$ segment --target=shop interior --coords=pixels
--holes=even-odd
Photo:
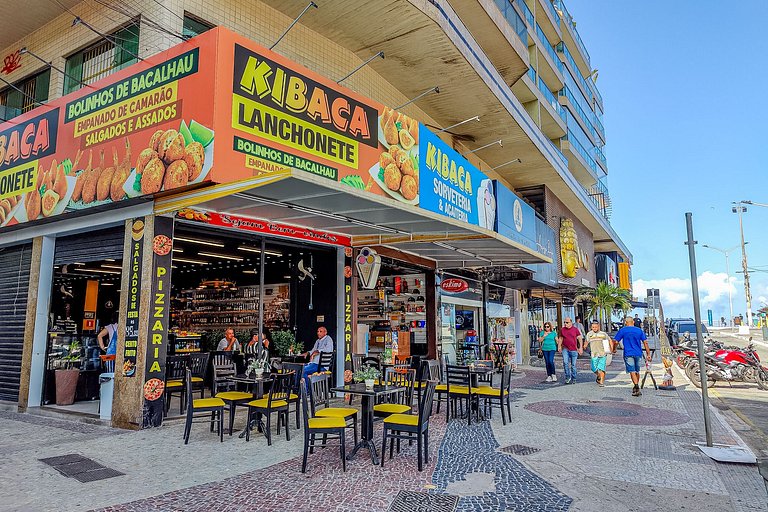
[[[262,237],[231,229],[206,227],[176,221],[174,237],[169,344],[169,354],[215,350],[226,329],[233,328],[240,343],[250,339],[250,330],[259,327],[260,267]],[[108,324],[114,321],[119,311],[122,261],[115,258],[95,261],[80,261],[55,265],[49,319],[49,331],[42,404],[48,406],[69,401],[65,398],[58,398],[57,370],[74,369],[77,381],[73,404],[60,406],[63,410],[96,415],[99,410],[99,375],[106,371],[96,336]],[[325,325],[332,337],[337,338],[336,311],[337,290],[336,275],[336,250],[314,244],[300,244],[274,239],[264,239],[263,289],[263,324],[265,336],[273,342],[273,350],[280,354],[312,348],[318,325]]]
[[[425,270],[391,258],[382,256],[381,267],[375,289],[364,289],[359,285],[357,293],[357,331],[355,353],[379,357],[385,360],[391,360],[396,356],[402,358],[410,356],[427,356],[427,293],[425,279]]]

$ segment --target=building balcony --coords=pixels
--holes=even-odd
[[[535,26],[534,39],[536,46],[538,69],[538,74],[549,86],[552,90],[558,90],[562,88],[564,84],[563,72],[564,66],[553,46],[552,46],[538,23]]]
[[[508,84],[514,83],[529,69],[528,30],[525,22],[511,0],[454,0],[450,4],[493,64]]]
[[[560,104],[566,108],[572,115],[581,128],[587,135],[594,146],[598,144],[597,134],[593,124],[592,123],[589,114],[585,112],[573,96],[570,90],[566,86],[558,92],[558,95]]]
[[[533,0],[535,18],[547,36],[552,41],[558,42],[562,39],[561,30],[560,17],[551,0]]]
[[[574,59],[580,72],[580,76],[588,76],[592,72],[589,54],[575,26],[575,23],[571,15],[568,11],[563,0],[553,0],[554,7],[559,12],[561,19],[561,26],[562,38],[568,47],[574,49],[575,54]]]
[[[511,87],[514,94],[517,98],[526,108],[528,110],[527,104],[537,100],[536,74],[534,68],[529,68],[526,74]]]
[[[591,200],[606,219],[609,221],[612,213],[612,203],[608,189],[602,181],[598,181],[593,185],[585,188],[586,193],[588,194]]]
[[[540,94],[541,114],[541,128],[545,135],[551,139],[557,139],[567,134],[566,113],[563,107],[558,101],[556,96],[549,89],[540,76],[537,78],[537,88]]]
[[[592,157],[589,152],[576,138],[571,131],[569,131],[561,140],[561,149],[568,161],[568,168],[576,179],[582,186],[587,187],[592,186],[604,173],[598,170],[598,165]]]
[[[596,146],[594,149],[594,153],[596,157],[595,160],[600,168],[602,168],[603,172],[607,175],[608,171],[607,161],[605,156],[600,146]]]

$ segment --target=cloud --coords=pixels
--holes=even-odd
[[[645,290],[649,288],[656,288],[660,290],[661,301],[667,316],[672,314],[690,316],[693,310],[692,294],[690,278],[669,277],[671,278],[651,280],[635,279],[633,283],[634,293],[640,300],[644,300]],[[730,281],[725,273],[715,273],[706,271],[698,276],[699,295],[702,310],[712,309],[715,315],[728,316],[729,307],[728,302],[729,288],[735,300],[738,291],[736,278],[731,276]],[[734,308],[736,304],[734,299]]]

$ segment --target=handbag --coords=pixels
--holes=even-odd
[[[540,360],[541,359],[544,357],[543,351],[540,347],[537,352],[537,356]]]

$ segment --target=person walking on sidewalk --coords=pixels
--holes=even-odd
[[[582,352],[581,346],[583,339],[578,328],[573,325],[571,318],[567,317],[564,320],[564,325],[561,329],[558,339],[558,350],[562,352],[565,375],[565,384],[572,384],[576,382],[577,375],[576,362],[577,358]]]
[[[634,326],[634,320],[630,317],[626,317],[625,322],[625,326],[618,331],[614,338],[616,342],[622,342],[624,348],[623,352],[626,372],[629,373],[633,384],[632,396],[640,396],[641,394],[639,387],[640,360],[644,349],[646,353],[647,361],[651,360],[650,352],[646,336],[642,329]],[[613,352],[614,354],[617,346],[614,343]]]
[[[596,382],[600,387],[604,387],[606,368],[608,363],[607,358],[610,357],[611,347],[611,339],[606,333],[601,330],[598,321],[592,321],[590,330],[587,334],[582,348],[590,347],[591,361],[591,369],[596,375]]]
[[[557,380],[554,359],[557,348],[556,334],[552,328],[552,326],[548,321],[544,325],[544,330],[540,332],[538,339],[540,346],[540,350],[542,350],[547,372],[547,377],[545,382],[557,382]]]

